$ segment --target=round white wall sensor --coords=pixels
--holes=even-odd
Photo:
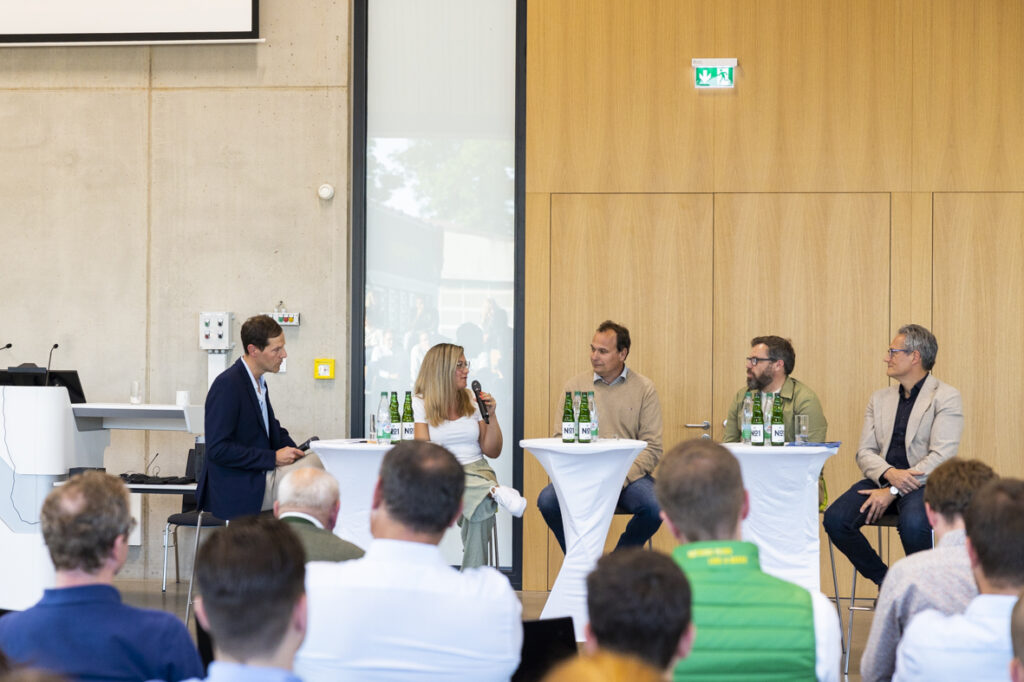
[[[335,191],[332,185],[326,183],[321,185],[318,189],[318,195],[321,199],[325,200],[329,200],[333,198]]]

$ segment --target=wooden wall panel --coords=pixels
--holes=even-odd
[[[1024,78],[1020,67],[1024,60],[1024,5],[1016,0],[916,0],[914,13],[913,114],[914,190],[922,191],[1024,191],[1024,137],[1021,133],[1021,122],[1024,118]]]
[[[695,0],[646,0],[638,3],[619,0],[555,0],[528,4],[527,104],[527,192],[680,192],[709,191],[712,180],[712,137],[711,100],[697,96],[692,84],[691,59],[696,56],[712,56],[712,4]]]
[[[550,381],[548,370],[549,342],[550,254],[550,194],[526,194],[525,312],[524,337],[526,368],[524,375],[524,438],[548,437],[547,425],[548,419],[547,410]],[[547,527],[535,504],[538,493],[548,482],[546,471],[530,453],[524,452],[523,460],[524,482],[524,494],[529,503],[523,518],[523,590],[548,590],[548,534]]]
[[[888,0],[831,1],[811,0],[735,0],[715,3],[716,56],[739,58],[735,91],[724,97],[716,93],[702,93],[715,99],[715,192],[817,191],[889,191],[910,188],[910,115],[911,91],[906,80],[893,73],[895,66],[909,62],[905,3]]]
[[[589,368],[589,343],[598,324],[605,319],[612,319],[630,328],[633,346],[626,364],[655,382],[662,406],[664,448],[703,432],[685,429],[684,424],[710,419],[712,286],[711,256],[712,202],[710,195],[557,195],[552,198],[551,243],[552,270],[550,348],[551,386],[549,417],[552,427],[560,410],[560,388],[566,379]],[[614,546],[627,518],[617,518],[609,535],[609,546]],[[667,532],[659,532],[658,543],[664,550],[674,546]],[[556,562],[550,561],[552,579]]]
[[[897,193],[892,195],[892,226],[890,238],[891,268],[891,279],[890,336],[894,336],[898,328],[909,323],[921,324],[930,328],[932,320],[932,195],[928,193]]]
[[[1024,464],[1018,439],[1017,406],[1024,403],[1024,359],[1021,354],[1021,340],[1024,336],[1024,247],[1024,193],[981,193],[977,194],[936,194],[934,203],[935,234],[934,330],[940,346],[934,374],[961,390],[964,405],[965,427],[959,454],[988,462],[1000,475],[1024,477]]]
[[[749,353],[751,337],[771,333],[791,339],[797,355],[793,376],[811,387],[818,395],[829,423],[828,439],[843,441],[843,447],[825,465],[825,479],[832,500],[862,476],[854,460],[867,401],[872,392],[888,384],[882,359],[889,340],[889,327],[889,194],[731,194],[715,196],[715,221],[714,424],[715,439],[723,437],[722,423],[733,395],[745,383],[745,358]],[[840,556],[841,593],[849,592],[850,565]],[[823,551],[822,584],[831,593],[831,572],[827,551]]]

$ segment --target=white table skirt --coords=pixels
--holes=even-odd
[[[818,480],[822,467],[827,459],[838,451],[838,446],[753,446],[736,443],[723,444],[739,459],[744,483],[750,497],[750,512],[743,524],[743,539],[753,542],[759,548],[761,567],[765,572],[815,591],[820,591],[820,562]]]
[[[534,455],[548,473],[558,497],[565,535],[566,555],[542,613],[541,618],[572,616],[577,641],[583,641],[584,627],[588,621],[586,602],[586,576],[592,571],[603,552],[604,544],[625,477],[636,457],[647,445],[645,441],[604,439],[589,444],[563,443],[560,438],[524,439],[519,444]]]

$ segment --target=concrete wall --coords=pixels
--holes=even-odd
[[[302,313],[302,326],[287,329],[288,372],[269,379],[276,414],[296,438],[346,436],[348,356],[349,8],[347,1],[260,2],[262,44],[140,47],[0,48],[0,345],[12,341],[15,347],[0,354],[0,365],[45,361],[50,345],[59,343],[53,366],[78,369],[89,402],[127,402],[131,380],[143,381],[145,402],[173,403],[175,390],[190,389],[193,403],[202,403],[206,394],[207,357],[198,347],[198,312],[225,309],[236,313],[235,341],[240,321],[283,300],[290,311]],[[191,438],[184,434],[115,432],[105,460],[110,472],[140,471],[153,456],[162,475],[181,474]],[[123,577],[158,577],[161,569],[161,534],[167,515],[181,508],[179,498],[149,496],[143,510],[144,546],[133,550]],[[337,358],[335,381],[312,379],[313,357]],[[319,200],[316,188],[325,181],[337,188],[334,200]]]

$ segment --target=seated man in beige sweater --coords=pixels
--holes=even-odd
[[[288,473],[281,481],[273,509],[275,516],[288,524],[299,538],[305,551],[306,561],[343,561],[362,557],[364,553],[361,548],[336,536],[333,532],[340,510],[340,497],[338,483],[332,475],[320,469],[302,468]]]
[[[660,404],[653,382],[624,365],[632,343],[628,329],[609,320],[599,325],[590,345],[591,370],[570,379],[565,386],[564,391],[593,391],[599,415],[600,438],[614,437],[647,441],[647,447],[639,454],[628,473],[618,500],[618,507],[634,515],[619,539],[616,548],[644,545],[661,525],[660,510],[654,495],[653,473],[662,453],[662,420]],[[564,552],[565,544],[562,520],[557,497],[553,487],[550,483],[539,493],[537,505]]]

